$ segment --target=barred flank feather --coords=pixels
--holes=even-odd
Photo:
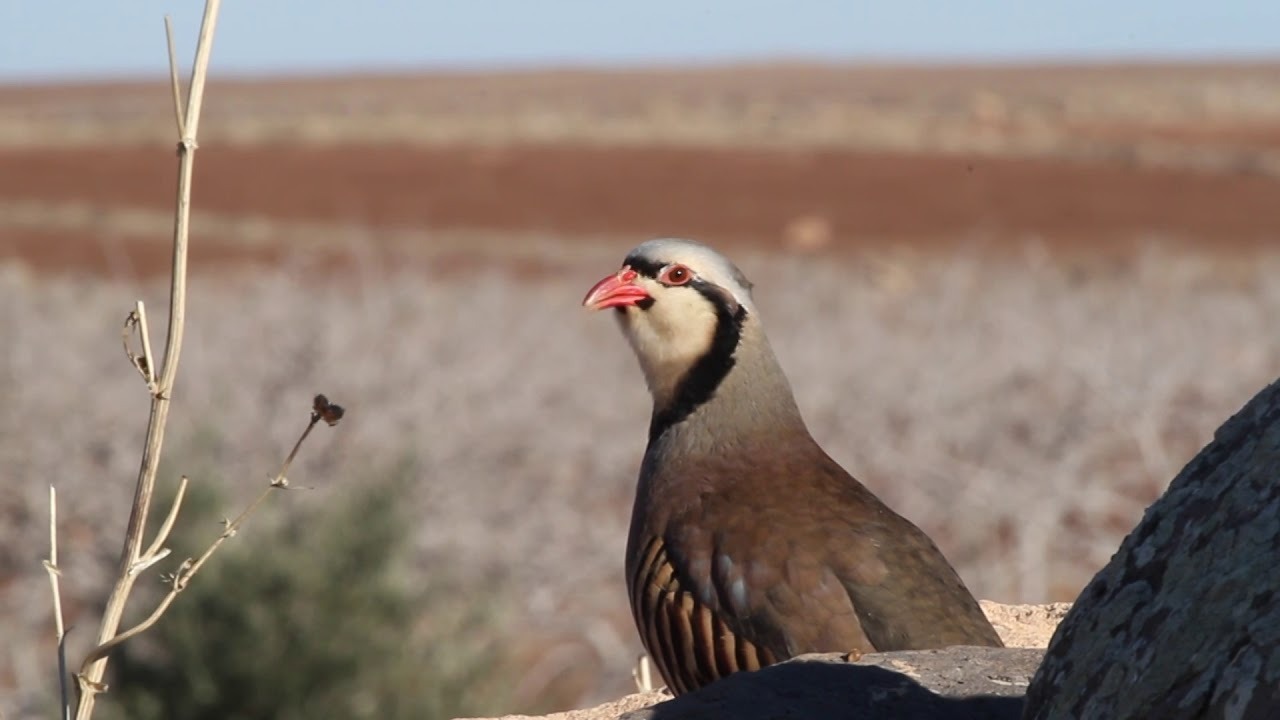
[[[643,643],[670,689],[677,694],[687,692],[738,671],[756,670],[777,661],[773,654],[736,635],[717,614],[695,599],[692,593],[682,587],[660,538],[653,538],[647,543],[630,581],[632,609]]]

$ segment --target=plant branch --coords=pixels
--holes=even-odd
[[[148,382],[150,391],[155,392],[155,380],[154,373],[155,363],[144,302],[138,299],[135,310],[138,318],[138,326],[141,339],[143,358],[146,370],[145,376]]]
[[[54,613],[59,679],[61,716],[65,719],[70,717],[70,702],[66,667],[64,618],[61,601],[59,580],[61,572],[58,566],[57,525],[57,510],[56,489],[51,485],[49,489],[50,509],[49,519],[50,553],[48,560],[44,564],[51,583]]]
[[[176,124],[180,136],[186,136],[186,124],[181,99],[180,75],[176,59],[176,50],[171,19],[167,14],[164,19],[168,54],[171,86],[171,93],[174,103]]]
[[[102,645],[115,637],[137,575],[133,570],[141,557],[143,534],[154,491],[156,476],[181,349],[185,319],[187,267],[191,184],[199,116],[220,1],[206,0],[195,56],[185,115],[179,113],[179,171],[173,241],[169,314],[163,362],[159,368],[149,364],[148,370],[155,383],[150,389],[152,399],[146,439],[140,464],[134,498],[121,554],[118,577],[108,598],[98,635],[98,644]],[[80,694],[76,717],[80,720],[87,720],[92,716],[96,694],[106,689],[102,682],[106,667],[105,657],[87,663],[78,678]],[[170,67],[176,69],[176,55],[170,42]],[[175,107],[181,107],[180,93],[175,91]],[[144,334],[144,358],[148,342]]]
[[[154,395],[156,391],[156,384],[154,374],[155,363],[151,345],[149,332],[144,303],[139,299],[134,309],[126,317],[122,331],[122,342],[127,359],[138,371],[147,385],[150,392]],[[141,355],[135,354],[129,342],[136,327],[141,340]]]
[[[227,540],[235,536],[240,528],[275,490],[283,490],[288,488],[287,472],[305,440],[322,418],[330,425],[335,425],[344,413],[343,407],[328,402],[324,395],[317,395],[309,422],[283,463],[279,471],[258,497],[233,520],[227,522],[224,530],[197,560],[186,559],[170,579],[171,588],[148,617],[133,627],[100,644],[87,655],[81,670],[83,674],[91,664],[108,656],[112,650],[155,625],[203,566],[223,544]],[[165,524],[170,525],[177,512],[182,489]],[[152,548],[156,548],[169,531],[163,527]],[[187,480],[184,476],[181,488],[185,488]]]
[[[152,543],[143,556],[143,560],[150,558],[160,559],[159,554],[170,533],[178,515],[188,485],[189,479],[184,475],[181,480],[170,510]]]

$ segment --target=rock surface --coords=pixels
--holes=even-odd
[[[753,673],[738,673],[696,692],[620,716],[625,720],[714,720],[724,718],[743,720],[768,720],[788,718],[857,718],[861,720],[1020,720],[1026,688],[1044,653],[1039,649],[1009,649],[960,646],[934,650],[875,653],[850,663],[840,654],[804,655]]]
[[[1187,465],[1124,541],[1108,565],[1087,585],[1055,634],[1027,696],[1027,720],[1088,717],[1125,718],[1280,718],[1280,383],[1272,383],[1218,430],[1213,441]]]
[[[674,700],[664,690],[636,694],[596,707],[543,716],[548,720],[671,720],[687,718],[734,718],[740,720],[813,717],[906,718],[925,720],[1018,719],[1022,711],[1022,697],[1056,625],[1071,607],[1068,603],[1041,605],[1006,605],[982,600],[982,608],[1008,647],[1004,649],[961,647],[936,650],[868,654],[852,664],[838,654],[804,656],[758,672],[739,674],[699,691]],[[501,720],[521,720],[529,716],[507,716]]]

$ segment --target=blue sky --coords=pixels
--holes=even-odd
[[[1280,56],[1280,0],[1001,0],[645,0],[641,2],[598,0],[224,0],[214,54],[214,68],[221,73],[253,74],[451,67],[497,67],[704,62],[778,58],[907,60],[1162,57]],[[189,59],[203,2],[195,0],[0,0],[0,81],[151,75],[166,71],[162,19],[166,12],[175,18],[181,55]]]

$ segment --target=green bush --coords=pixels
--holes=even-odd
[[[493,588],[464,588],[450,568],[432,567],[415,574],[408,553],[414,502],[412,463],[405,462],[370,477],[315,491],[331,495],[305,508],[291,506],[289,495],[275,498],[209,561],[154,629],[124,646],[111,662],[110,693],[104,699],[103,714],[134,719],[337,718],[427,718],[500,712],[511,676],[488,627],[499,617]],[[170,570],[184,557],[196,557],[221,530],[220,518],[239,512],[219,499],[219,480],[193,481],[171,544],[175,554],[163,565]],[[147,609],[154,600],[140,594],[135,607]],[[168,504],[161,498],[155,514],[161,515]]]

